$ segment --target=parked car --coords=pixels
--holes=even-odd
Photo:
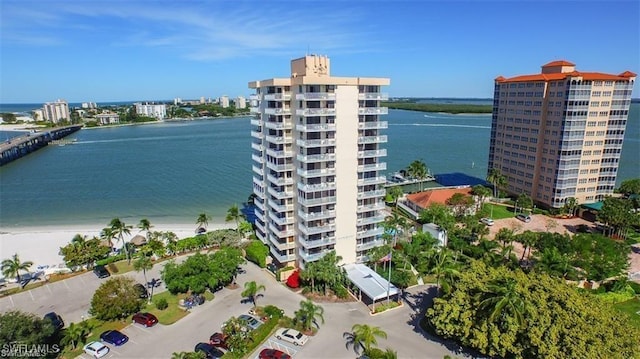
[[[528,215],[521,213],[516,216],[517,219],[522,221],[526,223],[529,223],[531,221],[531,217]]]
[[[129,338],[124,334],[116,330],[110,330],[103,332],[100,336],[101,341],[117,346],[120,346],[128,342]]]
[[[97,277],[102,279],[110,276],[110,274],[106,267],[102,265],[97,265],[99,266],[95,266],[93,270],[94,274],[96,274]]]
[[[43,319],[48,320],[50,321],[56,330],[61,330],[64,326],[64,322],[60,315],[54,312],[51,312],[44,315]]]
[[[267,348],[262,350],[259,354],[259,359],[291,359],[291,356],[281,351],[276,349]]]
[[[305,344],[309,337],[305,335],[296,330],[288,328],[280,328],[276,333],[276,339],[283,340],[289,342],[297,346],[301,346]]]
[[[138,293],[140,299],[144,299],[148,298],[149,294],[147,290],[143,284],[137,283],[132,286],[135,288]]]
[[[494,224],[494,220],[490,218],[481,218],[480,221],[481,222],[486,225],[489,226],[495,225]]]
[[[141,312],[143,313],[138,313],[134,314],[132,319],[134,323],[136,323],[144,325],[145,327],[149,327],[153,326],[158,323],[158,320],[153,314],[145,312]]]
[[[248,328],[252,330],[256,329],[262,325],[262,322],[256,318],[252,316],[245,314],[241,314],[238,318],[243,321],[245,321]]]
[[[107,346],[102,343],[97,341],[94,341],[87,344],[83,347],[83,351],[87,354],[95,358],[99,358],[103,357],[108,354],[109,350]]]
[[[222,351],[212,345],[208,343],[198,343],[195,347],[194,351],[197,352],[203,352],[205,355],[207,359],[216,359],[221,358],[224,354]]]
[[[217,332],[210,336],[209,344],[213,345],[213,346],[222,348],[226,350],[228,349],[228,348],[226,344],[226,337],[223,333]]]

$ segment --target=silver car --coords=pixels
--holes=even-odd
[[[246,314],[241,314],[238,318],[246,323],[247,327],[251,329],[251,330],[255,330],[256,329],[262,325],[262,322],[254,317]]]

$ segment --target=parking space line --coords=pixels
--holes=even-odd
[[[67,282],[66,280],[62,280],[62,282],[66,287],[70,292],[71,290],[71,289],[67,283]]]
[[[33,302],[34,301],[35,303],[35,299],[32,293],[34,291],[30,290],[28,292]]]
[[[53,294],[51,289],[49,285],[48,284],[46,285],[45,286],[51,295],[52,294]]]

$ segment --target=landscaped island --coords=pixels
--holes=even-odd
[[[492,113],[492,106],[490,105],[455,104],[433,104],[410,102],[397,102],[383,102],[381,105],[390,109],[396,109],[425,112],[440,112],[453,114],[468,113]]]

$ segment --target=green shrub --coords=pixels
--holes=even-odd
[[[288,271],[292,270],[295,268],[291,266],[288,266],[281,269],[278,269],[275,274],[276,274],[276,278],[280,281],[282,281],[282,273]]]
[[[266,267],[266,259],[269,252],[269,248],[265,244],[260,241],[253,241],[245,248],[246,254],[246,259],[258,265],[259,267],[264,268]]]
[[[96,265],[107,265],[121,260],[125,260],[126,258],[126,254],[122,253],[120,254],[96,261]]]
[[[635,294],[640,295],[640,283],[632,282],[628,282],[629,286],[634,290]]]
[[[162,310],[166,309],[168,307],[168,303],[166,298],[161,298],[155,301],[155,305],[157,309]]]
[[[284,315],[284,311],[281,309],[273,305],[266,305],[263,310],[265,315],[270,318],[280,318]]]
[[[345,299],[349,297],[349,294],[347,289],[343,286],[339,286],[333,289],[333,290],[336,296],[342,299]]]
[[[400,305],[398,302],[394,301],[390,301],[389,303],[385,303],[378,305],[376,305],[374,312],[375,313],[379,313],[399,306]]]

